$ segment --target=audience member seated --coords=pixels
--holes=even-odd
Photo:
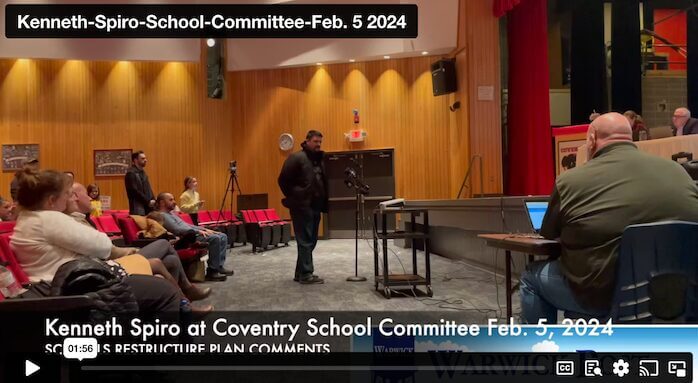
[[[698,222],[698,188],[681,166],[673,161],[639,151],[632,142],[632,132],[628,119],[617,113],[607,113],[592,121],[587,133],[588,162],[583,166],[567,171],[557,177],[540,234],[549,239],[559,239],[562,249],[560,259],[531,263],[521,277],[522,321],[536,325],[541,318],[552,324],[557,321],[557,311],[562,310],[599,317],[608,316],[615,282],[615,267],[622,233],[628,225],[671,220]]]
[[[68,176],[71,183],[73,183],[75,180],[75,176],[73,172],[71,171],[64,171],[63,173],[67,175]]]
[[[112,246],[110,259],[117,259],[130,254],[139,254],[145,257],[149,262],[154,273],[162,275],[166,279],[172,282],[182,290],[184,297],[191,301],[204,299],[210,295],[211,289],[207,288],[202,289],[192,284],[188,279],[184,270],[180,259],[176,251],[167,240],[162,239],[155,241],[140,249],[131,247],[123,248]],[[68,201],[66,212],[80,222],[90,226],[96,230],[86,214],[91,209],[90,199],[84,186],[79,183],[74,183],[72,187],[74,198]],[[204,307],[197,310],[211,311],[212,307]]]
[[[91,209],[88,216],[94,217],[98,217],[102,215],[102,206],[100,198],[100,192],[99,187],[95,184],[91,184],[87,186],[87,193],[90,199]]]
[[[633,141],[637,141],[650,140],[651,138],[649,130],[645,125],[642,117],[632,110],[628,110],[623,114],[628,120],[631,126],[632,132],[632,137]]]
[[[698,119],[694,118],[691,118],[691,113],[686,107],[676,108],[672,117],[672,128],[674,136],[680,136],[685,135],[698,134]]]
[[[0,221],[14,221],[16,218],[16,211],[12,202],[4,199],[0,195]]]
[[[196,234],[196,240],[200,242],[204,242],[208,243],[209,256],[206,276],[206,280],[213,281],[221,281],[225,280],[227,276],[233,275],[235,271],[224,268],[228,244],[226,235],[221,233],[198,226],[185,223],[174,211],[176,205],[173,195],[169,193],[160,193],[156,199],[156,204],[157,208],[163,215],[163,226],[170,232],[180,237],[188,236],[193,230]]]
[[[23,171],[16,172],[10,185],[10,195],[14,203],[18,202],[17,201],[17,194],[19,187],[19,178]],[[38,159],[34,158],[30,158],[25,162],[23,166],[35,171],[39,171],[39,163]]]
[[[22,267],[32,283],[51,282],[60,266],[81,257],[91,257],[95,259],[106,260],[110,257],[113,245],[106,235],[83,225],[64,213],[70,200],[76,198],[72,192],[69,177],[63,173],[51,170],[38,171],[27,168],[18,175],[17,199],[21,209],[11,241],[11,245]],[[164,279],[145,275],[127,275],[121,281],[128,286],[135,297],[142,315],[149,316],[165,312],[179,313],[181,299],[178,289]]]
[[[208,249],[208,242],[197,242],[197,233],[193,230],[188,231],[184,236],[179,237],[167,231],[164,227],[164,215],[159,211],[150,212],[146,217],[131,216],[142,230],[139,233],[139,237],[149,239],[155,238],[168,240],[176,250],[193,248]]]

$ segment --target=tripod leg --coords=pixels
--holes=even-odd
[[[230,190],[232,185],[233,179],[232,173],[229,177],[224,195],[219,211],[219,219],[223,216],[223,212],[224,210],[225,204],[228,194],[231,190]],[[232,194],[231,192],[231,206],[232,204]],[[232,206],[231,208],[231,213],[232,211]]]
[[[236,173],[234,173],[231,175],[234,180],[234,183],[237,188],[239,196],[243,194],[239,185],[238,178]],[[234,189],[230,191],[234,193]],[[232,196],[232,193],[231,194]]]

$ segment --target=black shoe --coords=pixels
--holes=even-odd
[[[304,279],[299,280],[299,283],[302,284],[324,284],[324,280],[323,279],[318,277],[319,276],[311,276],[311,277]]]
[[[232,269],[227,269],[223,267],[220,267],[219,272],[219,273],[223,274],[227,276],[231,276],[234,275],[234,270]]]
[[[293,280],[295,281],[293,282],[298,282],[300,281],[300,277],[299,276],[295,276]],[[314,274],[313,273],[312,278],[318,278],[318,276]]]
[[[206,273],[205,280],[208,281],[225,281],[227,278],[227,276],[217,271],[209,271]]]

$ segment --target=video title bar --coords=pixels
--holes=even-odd
[[[9,4],[5,10],[5,35],[9,38],[240,38],[416,38],[418,34],[418,7],[412,4],[392,5],[308,5],[135,5],[131,4],[115,5],[29,5]]]

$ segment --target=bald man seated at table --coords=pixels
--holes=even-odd
[[[632,141],[632,131],[627,119],[619,113],[608,113],[597,118],[591,123],[587,133],[587,148],[589,161],[584,165],[567,171],[557,178],[552,193],[550,203],[542,224],[541,235],[549,239],[560,239],[562,255],[556,260],[531,263],[521,277],[522,322],[536,324],[543,318],[549,323],[556,323],[558,309],[603,318],[608,315],[615,285],[615,268],[622,232],[628,225],[671,220],[698,222],[698,189],[686,171],[675,162],[639,151]]]

